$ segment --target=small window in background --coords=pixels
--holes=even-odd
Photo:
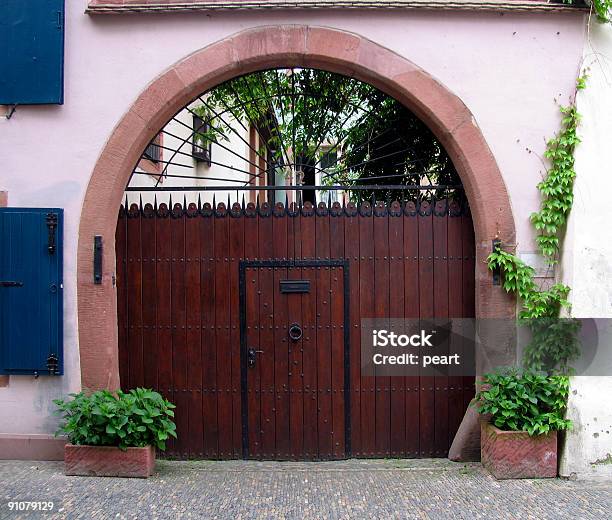
[[[326,174],[330,173],[337,167],[338,161],[338,156],[337,148],[325,150],[321,153],[319,162],[320,172],[322,176],[320,184],[326,184],[325,180]],[[330,190],[321,194],[324,201],[334,202],[338,202],[338,191],[334,190]]]
[[[337,164],[337,151],[326,151],[321,155],[320,162],[320,168],[326,171],[336,166]]]
[[[211,147],[212,143],[207,135],[210,129],[208,122],[204,121],[201,116],[193,115],[193,131],[192,154],[196,161],[204,163],[210,166],[211,164]]]
[[[159,133],[147,147],[144,152],[143,157],[149,160],[154,163],[158,163],[162,160],[162,156],[161,139]]]

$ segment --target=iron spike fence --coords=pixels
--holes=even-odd
[[[157,197],[153,204],[149,203],[143,205],[141,196],[138,202],[130,202],[127,193],[125,201],[120,210],[120,214],[130,217],[197,217],[262,217],[333,216],[363,217],[402,216],[419,216],[458,217],[470,214],[469,204],[461,187],[453,186],[409,186],[405,191],[416,193],[415,197],[409,198],[381,200],[374,195],[368,200],[356,201],[332,201],[330,196],[310,201],[302,201],[301,197],[291,203],[286,195],[285,202],[272,203],[258,199],[254,202],[246,202],[243,195],[242,202],[231,202],[229,195],[227,201],[217,202],[215,195],[212,202],[202,203],[200,196],[197,202],[188,202],[185,196],[182,202],[173,202],[171,194],[167,204],[163,202],[158,204]],[[371,186],[361,186],[357,189],[372,190]],[[389,189],[389,186],[376,186],[378,190]],[[347,187],[334,186],[329,188],[346,190]],[[288,187],[270,187],[270,189],[284,189]],[[213,191],[219,187],[210,187]],[[261,186],[252,189],[260,190]],[[291,187],[298,190],[302,187]],[[399,188],[392,185],[393,190]]]

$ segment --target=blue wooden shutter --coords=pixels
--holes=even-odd
[[[63,104],[64,29],[64,0],[0,0],[0,104]]]
[[[15,374],[59,375],[63,373],[63,280],[62,276],[63,260],[63,210],[55,208],[0,208],[0,373]]]

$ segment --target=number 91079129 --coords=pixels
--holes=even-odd
[[[8,501],[7,504],[9,511],[17,512],[24,511],[52,511],[55,505],[53,501]]]

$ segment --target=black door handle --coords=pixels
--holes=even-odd
[[[257,350],[254,348],[249,348],[247,354],[247,363],[250,368],[254,367],[256,363],[256,357],[257,353],[263,353],[263,350]]]
[[[23,282],[15,281],[0,281],[0,287],[21,287],[23,286]]]

